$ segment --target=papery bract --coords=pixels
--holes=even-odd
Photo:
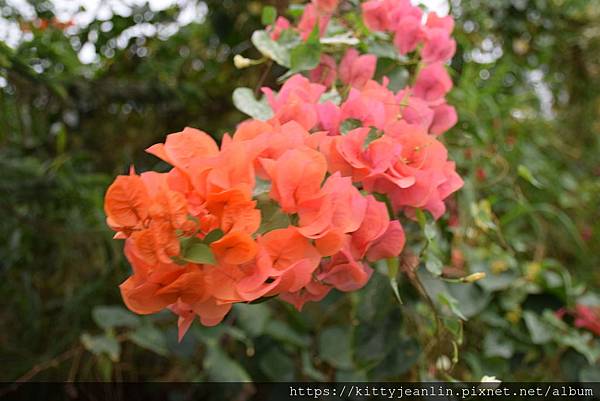
[[[337,77],[336,64],[335,60],[333,57],[326,55],[322,55],[318,66],[314,69],[310,71],[309,76],[311,81],[325,86],[326,87],[330,87],[335,81]]]
[[[280,16],[276,19],[274,26],[269,27],[270,33],[270,37],[274,40],[278,40],[284,30],[291,28],[291,24],[287,18]]]
[[[429,103],[431,105],[437,105],[444,102],[444,97],[452,88],[452,81],[445,68],[442,63],[435,63],[425,67],[419,71],[413,90],[413,94]]]
[[[425,35],[425,42],[421,54],[423,61],[428,64],[440,62],[446,62],[452,58],[456,50],[456,42],[444,28],[433,28],[428,30]]]
[[[374,76],[377,60],[374,55],[360,55],[355,49],[351,48],[345,54],[340,63],[339,70],[340,79],[343,83],[354,87],[361,88]]]

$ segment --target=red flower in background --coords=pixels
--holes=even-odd
[[[568,310],[564,308],[557,311],[556,314],[561,319],[568,315],[574,317],[574,326],[578,328],[583,328],[591,332],[600,337],[600,307],[583,305],[584,304],[577,304],[574,310]]]

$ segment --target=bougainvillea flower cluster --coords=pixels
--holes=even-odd
[[[167,136],[165,142],[150,147],[146,151],[172,166],[168,172],[134,172],[117,177],[106,193],[105,206],[108,225],[116,232],[115,238],[125,240],[125,252],[134,272],[120,287],[125,304],[135,313],[152,314],[167,308],[179,316],[180,339],[197,316],[204,325],[219,324],[235,303],[247,303],[275,296],[301,309],[307,301],[320,301],[332,290],[353,291],[365,286],[373,272],[371,263],[400,256],[406,242],[400,218],[414,218],[416,209],[427,210],[437,219],[445,212],[444,200],[463,185],[443,143],[437,137],[457,122],[456,111],[444,100],[453,85],[444,65],[456,48],[451,36],[453,19],[429,13],[425,19],[420,8],[411,5],[409,1],[372,0],[362,4],[364,23],[370,30],[392,32],[399,54],[413,53],[421,59],[413,84],[395,92],[386,77],[375,80],[378,58],[349,47],[335,54],[322,54],[319,65],[310,71],[291,75],[278,90],[262,88],[272,113],[271,118],[244,120],[233,133],[224,135],[219,146],[209,134],[191,127]],[[308,4],[296,27],[281,16],[269,29],[274,41],[287,31],[306,41],[316,27],[323,36],[339,2],[320,0]],[[337,102],[325,95],[339,88]]]

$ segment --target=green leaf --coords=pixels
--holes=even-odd
[[[209,246],[201,240],[195,237],[182,241],[182,254],[181,258],[185,261],[193,263],[215,265],[216,261],[212,252]]]
[[[203,238],[203,242],[207,244],[209,244],[220,239],[224,236],[224,232],[223,231],[219,229],[215,229],[210,232]]]
[[[257,30],[252,34],[251,40],[258,50],[266,57],[285,67],[290,67],[290,55],[287,49],[273,40],[265,30]]]
[[[523,318],[526,325],[531,335],[531,339],[534,344],[543,344],[549,342],[552,338],[552,330],[554,329],[541,319],[538,315],[531,311],[525,311],[523,314]]]
[[[596,366],[585,366],[579,373],[579,380],[582,382],[600,382],[600,367]]]
[[[96,306],[92,312],[92,316],[97,325],[105,330],[111,329],[115,327],[126,327],[133,328],[139,326],[140,322],[140,318],[127,310],[120,306]]]
[[[266,352],[261,354],[260,357],[259,367],[264,374],[272,381],[293,381],[295,368],[293,360],[281,348],[274,346],[269,348]]]
[[[586,358],[589,364],[595,364],[600,356],[600,348],[594,344],[592,334],[588,332],[581,333],[573,329],[566,333],[555,333],[555,341],[561,344],[572,348],[578,352]]]
[[[271,183],[270,181],[261,179],[257,177],[256,180],[255,187],[253,193],[253,197],[257,197],[263,194],[267,194],[270,192],[271,188]]]
[[[113,367],[113,362],[110,358],[103,354],[97,356],[96,360],[98,369],[100,373],[102,380],[106,381],[110,381],[112,377]]]
[[[441,260],[432,252],[426,252],[425,255],[425,266],[427,270],[431,273],[436,276],[440,276],[442,273],[443,268],[443,264]]]
[[[337,382],[367,382],[368,380],[367,372],[363,370],[345,370],[341,369],[336,371],[336,376],[335,378]]]
[[[262,234],[276,229],[285,228],[290,225],[290,217],[286,213],[282,212],[278,204],[270,199],[266,201],[260,199],[258,203],[258,207],[261,211],[261,223],[257,233]]]
[[[386,259],[388,270],[388,275],[389,281],[397,301],[401,304],[403,303],[399,292],[397,277],[398,272],[399,268],[399,261],[398,257],[394,257]]]
[[[320,96],[319,103],[324,103],[328,101],[330,101],[336,105],[340,105],[341,101],[342,100],[340,95],[337,90],[333,87],[328,91],[324,93]]]
[[[351,118],[343,121],[340,125],[340,133],[343,135],[348,133],[349,131],[362,127],[362,123],[360,120]]]
[[[447,330],[452,334],[458,345],[461,345],[463,341],[463,335],[464,333],[462,320],[454,318],[444,318],[442,321]]]
[[[383,132],[378,130],[375,128],[371,128],[362,146],[362,149],[365,150],[367,149],[370,143],[382,137],[383,133]]]
[[[270,25],[274,23],[277,17],[277,10],[272,6],[265,6],[262,11],[261,20],[261,21],[263,25]]]
[[[369,380],[375,380],[386,381],[399,376],[409,371],[417,362],[421,353],[421,349],[418,342],[415,339],[409,338],[396,342],[396,345],[386,356],[369,374]]]
[[[268,120],[274,115],[270,107],[263,98],[261,101],[255,99],[253,91],[249,88],[241,87],[235,89],[232,96],[233,103],[237,109],[251,117],[260,120]]]
[[[333,45],[342,45],[355,46],[360,43],[360,40],[348,33],[322,38],[320,40],[320,44]]]
[[[305,336],[298,333],[294,330],[286,323],[279,320],[270,320],[265,328],[265,334],[270,336],[279,341],[303,348],[308,346],[310,340]]]
[[[507,338],[502,335],[496,331],[491,331],[486,334],[484,339],[483,346],[484,354],[488,357],[499,357],[509,359],[514,353],[514,346],[512,342]]]
[[[482,312],[490,302],[492,297],[491,297],[490,293],[483,291],[479,285],[471,284],[452,284],[446,283],[449,292],[458,302],[462,313],[468,318],[470,318]]]
[[[439,292],[438,295],[438,300],[441,304],[446,306],[450,309],[452,313],[458,317],[463,320],[468,320],[462,312],[459,307],[458,301],[452,296],[446,292]]]
[[[437,236],[437,232],[436,228],[435,223],[431,222],[425,224],[424,229],[424,233],[427,240],[429,242],[433,241]]]
[[[394,60],[400,60],[401,57],[397,49],[393,44],[389,42],[384,42],[378,41],[372,40],[367,40],[367,45],[368,53],[373,54],[379,58],[386,58]]]
[[[242,304],[236,304],[234,307],[237,312],[237,321],[240,326],[252,336],[258,336],[264,333],[267,323],[271,318],[271,313],[270,308],[263,304],[250,305]]]
[[[310,354],[308,350],[303,350],[301,355],[302,367],[302,373],[312,379],[318,381],[326,381],[326,376],[314,367],[311,358]]]
[[[529,182],[532,185],[537,188],[542,188],[543,186],[535,177],[527,167],[523,165],[519,165],[517,169],[518,175],[522,178]]]
[[[320,335],[319,340],[319,356],[325,361],[336,368],[347,369],[352,368],[354,364],[352,358],[352,340],[351,331],[347,327],[335,326],[326,328]]]
[[[103,354],[108,355],[111,361],[115,362],[119,361],[121,349],[120,343],[113,336],[103,335],[93,336],[87,333],[83,333],[80,338],[84,348],[96,355],[100,356]]]
[[[290,4],[287,13],[293,18],[297,18],[301,17],[303,13],[305,8],[305,4]]]
[[[213,346],[207,347],[207,354],[204,360],[203,366],[211,380],[215,382],[249,382],[251,379],[245,369],[238,363],[227,355],[222,349],[215,345]]]
[[[294,73],[314,69],[319,65],[321,54],[321,47],[319,39],[319,25],[317,23],[306,42],[304,42],[292,49],[291,54],[291,68],[290,73]]]
[[[166,339],[164,333],[155,327],[150,325],[144,325],[135,330],[130,336],[131,341],[139,346],[152,351],[163,356],[167,356],[168,352]]]

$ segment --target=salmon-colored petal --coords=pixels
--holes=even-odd
[[[153,220],[164,220],[169,222],[173,228],[182,228],[188,220],[188,214],[187,202],[184,195],[178,192],[166,189],[162,189],[153,200],[153,203],[150,208],[150,215]]]
[[[168,308],[173,312],[178,315],[178,341],[181,342],[186,333],[189,329],[195,318],[195,314],[191,306],[179,300],[174,304],[170,305]]]
[[[315,245],[320,254],[324,257],[331,256],[338,252],[342,247],[343,244],[346,237],[342,231],[338,229],[332,229],[327,232],[323,237],[315,239]]]
[[[105,198],[104,208],[106,214],[115,225],[122,227],[136,227],[141,225],[148,216],[148,210],[150,203],[149,196],[143,182],[139,176],[133,175],[128,176],[118,176],[108,189]]]
[[[351,245],[356,257],[360,259],[363,258],[371,243],[384,234],[389,225],[389,218],[386,205],[382,202],[377,201],[372,195],[367,197],[367,207],[364,219],[363,220],[359,229],[352,233]]]
[[[224,191],[234,187],[240,187],[244,186],[250,189],[255,187],[255,174],[253,166],[254,161],[260,152],[260,149],[255,149],[249,148],[242,142],[232,142],[225,150],[221,152],[214,165],[206,177],[208,192],[215,192]]]
[[[367,252],[366,255],[367,260],[373,262],[381,259],[394,257],[399,255],[404,247],[406,239],[404,231],[399,221],[395,220],[390,222],[386,232],[374,242]]]
[[[139,284],[134,277],[130,277],[120,285],[121,294],[125,304],[132,311],[139,314],[149,314],[158,312],[165,308],[170,304],[174,303],[177,299],[177,295],[172,294],[162,295],[155,294],[160,287],[157,283],[147,282]]]
[[[281,299],[295,306],[298,311],[301,311],[305,303],[310,301],[317,302],[322,300],[330,291],[333,287],[318,282],[313,280],[308,283],[305,287],[295,292],[288,292],[280,294]]]
[[[193,128],[187,127],[181,132],[168,135],[164,146],[155,145],[147,149],[147,152],[151,153],[173,165],[184,170],[189,170],[197,159],[215,156],[220,152],[214,139],[204,132]]]
[[[231,231],[217,241],[211,243],[211,248],[218,260],[220,260],[224,263],[238,265],[250,261],[256,254],[257,250],[257,246],[255,242],[249,234],[241,231]]]
[[[248,120],[239,124],[233,138],[234,141],[240,141],[249,140],[253,139],[262,134],[269,133],[273,131],[273,126],[263,121],[257,120]]]
[[[327,164],[325,159],[321,153],[307,147],[287,151],[274,163],[265,164],[264,166],[272,181],[271,197],[277,201],[281,206],[283,211],[287,213],[295,213],[298,204],[303,200],[313,197],[319,190],[322,182],[327,170]]]
[[[296,227],[289,227],[284,229],[278,229],[270,231],[258,240],[261,247],[263,247],[270,257],[274,268],[278,270],[284,270],[291,265],[299,260],[306,259],[310,259],[317,262],[322,258],[315,247],[311,245],[309,241],[297,231]]]
[[[157,295],[169,295],[173,294],[178,296],[182,301],[188,304],[192,304],[204,300],[208,298],[206,291],[206,285],[203,272],[200,271],[194,268],[195,271],[191,271],[180,275],[177,279],[168,285],[163,287],[156,292]]]
[[[221,219],[221,228],[224,232],[233,231],[242,231],[251,234],[255,232],[259,228],[261,219],[261,214],[260,210],[256,209],[256,201],[241,201],[225,205]]]
[[[230,311],[232,304],[217,304],[214,299],[209,299],[209,300],[199,303],[192,305],[194,311],[199,317],[202,324],[206,326],[214,326],[221,322],[227,313]]]

